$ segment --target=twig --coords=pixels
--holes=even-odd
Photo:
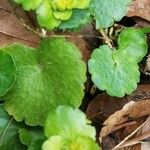
[[[131,137],[141,128],[145,125],[146,121],[142,124],[135,130],[129,135],[125,138],[124,139],[123,141],[122,141],[111,150],[114,150],[119,149],[122,144],[124,143]]]
[[[39,31],[34,29],[25,23],[24,19],[19,17],[17,13],[15,13],[15,7],[13,7],[13,12],[11,12],[7,10],[6,11],[15,15],[18,20],[22,26],[23,26],[28,30],[41,37],[61,37],[70,38],[75,36],[79,38],[92,38],[103,39],[104,41],[104,38],[102,37],[100,37],[96,35],[87,35],[89,34],[85,35],[87,34],[81,35],[75,35],[71,36],[73,35],[68,35],[64,34],[58,35],[54,34],[56,35],[53,34],[48,36],[47,34],[46,36],[47,31],[42,28],[40,33]],[[9,0],[9,3],[12,5],[11,1]],[[2,9],[1,7],[0,9]]]
[[[141,141],[150,137],[150,131],[147,133],[145,133],[140,136],[137,137],[133,139],[126,142],[119,147],[120,148],[122,148],[135,145],[140,143],[143,142]]]
[[[38,31],[30,27],[30,26],[25,23],[24,19],[20,18],[16,16],[22,26],[23,26],[28,30],[41,37],[47,37],[45,30],[41,29],[41,32]]]
[[[76,35],[72,35],[62,34],[61,35],[57,34],[53,34],[48,36],[46,33],[48,32],[42,28],[40,33],[39,31],[38,31],[34,29],[25,23],[24,19],[20,18],[16,16],[22,26],[23,26],[28,30],[32,32],[40,37],[61,37],[68,38],[75,37],[75,36],[79,38],[94,38],[101,39],[105,40],[103,39],[105,38],[94,35],[89,35],[83,34],[85,35],[78,35],[80,34]]]
[[[93,85],[90,90],[90,94],[92,94],[93,95],[96,91],[97,88],[96,85]]]
[[[100,28],[99,30],[103,37],[105,41],[105,43],[109,45],[111,49],[112,47],[113,49],[112,43],[111,45],[112,42],[110,38],[109,40],[109,38],[105,32],[104,32],[103,28]]]
[[[68,38],[75,37],[75,36],[79,38],[94,38],[101,39],[105,40],[103,39],[105,38],[94,35],[86,35],[88,34],[81,35],[77,34],[79,35],[75,35],[61,34],[62,35],[57,34],[47,35],[46,32],[47,34],[46,30],[42,29],[40,30],[43,32],[39,32],[32,28],[23,21],[23,19],[18,19],[22,22],[21,23],[25,28],[34,33],[41,37],[61,37]]]
[[[56,35],[51,35],[46,37],[62,37],[69,38],[73,37],[84,38],[92,38],[102,39],[104,38],[98,36],[92,35],[94,36],[90,35],[85,35],[87,34],[82,35],[78,34],[79,35],[74,35],[64,34],[58,35],[60,34],[54,34]]]

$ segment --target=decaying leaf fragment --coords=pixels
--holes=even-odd
[[[127,16],[131,17],[135,16],[133,17],[137,16],[135,17],[140,17],[148,21],[150,21],[150,1],[148,0],[133,0],[131,6],[130,5],[129,10]]]
[[[125,105],[122,110],[117,111],[117,112],[112,115],[105,121],[103,125],[104,125],[104,126],[101,131],[100,136],[103,137],[107,136],[112,131],[114,127],[121,124],[125,122],[130,118],[130,120],[132,120],[140,117],[145,116],[150,114],[150,99],[146,99],[148,100],[138,101],[140,102],[134,102],[132,101]]]

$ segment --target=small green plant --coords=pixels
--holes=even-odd
[[[76,10],[85,9],[89,7],[90,1],[91,0],[81,0],[83,1],[77,0],[41,0],[35,0],[31,1],[27,0],[13,0],[17,3],[22,5],[25,10],[33,10],[35,9],[37,16],[37,18],[39,25],[48,29],[51,30],[59,26],[64,21],[69,20],[73,14],[76,13]],[[75,12],[74,11],[75,9]]]
[[[43,150],[50,150],[48,149],[59,150],[63,149],[66,150],[100,150],[95,142],[95,135],[96,133],[94,127],[90,126],[90,121],[86,119],[86,117],[84,114],[84,113],[77,109],[74,109],[68,106],[60,106],[55,109],[56,110],[50,111],[50,112],[46,120],[44,128],[45,134],[48,138],[49,139],[45,141],[42,147],[43,147]]]
[[[46,117],[50,109],[54,108],[62,104],[68,104],[74,107],[80,107],[81,103],[84,93],[84,83],[86,79],[86,68],[85,63],[81,60],[81,56],[77,48],[71,43],[67,42],[62,38],[52,38],[50,39],[43,39],[38,49],[31,48],[18,44],[16,44],[3,48],[4,51],[8,52],[13,59],[12,65],[15,64],[16,70],[16,81],[13,86],[7,94],[4,95],[3,98],[5,100],[4,105],[5,109],[9,112],[9,114],[14,116],[17,121],[21,121],[25,118],[25,122],[29,125],[43,125]],[[15,73],[15,69],[12,67],[10,71],[13,69],[14,72],[12,78]],[[0,80],[5,79],[2,75]],[[4,57],[3,59],[8,59]]]
[[[92,75],[92,79],[95,84],[98,88],[102,90],[106,90],[109,95],[113,96],[122,97],[126,94],[130,94],[136,89],[137,85],[137,84],[140,80],[140,75],[139,68],[138,64],[146,54],[147,53],[147,49],[146,36],[140,30],[131,28],[130,28],[123,30],[121,34],[118,41],[118,49],[112,48],[107,45],[100,46],[99,48],[94,50],[89,61],[89,70]]]
[[[96,142],[96,132],[90,121],[86,119],[85,114],[78,109],[82,103],[84,95],[84,84],[86,80],[86,65],[78,48],[72,43],[61,37],[54,37],[42,38],[38,48],[33,48],[17,43],[4,47],[0,48],[0,96],[1,100],[0,111],[0,150],[7,150],[9,149],[14,150],[99,150],[100,148]],[[144,33],[148,33],[149,29],[143,29],[125,28],[118,37],[118,45],[111,44],[113,40],[117,41],[114,35],[112,41],[104,30],[112,26],[116,21],[120,21],[127,11],[132,0],[114,0],[110,2],[110,0],[12,0],[16,3],[22,5],[23,9],[27,11],[34,10],[39,27],[48,30],[56,30],[60,31],[64,30],[75,31],[79,30],[83,26],[92,22],[96,30],[101,32],[102,37],[106,44],[103,44],[94,50],[88,63],[88,70],[92,76],[92,80],[96,87],[103,91],[105,90],[111,96],[123,97],[126,94],[130,94],[135,90],[140,79],[139,63],[147,53],[146,37]]]

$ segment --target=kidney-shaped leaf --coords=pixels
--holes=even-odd
[[[2,50],[0,50],[0,96],[2,96],[10,90],[15,81],[15,75],[16,71],[14,62],[12,57],[10,57],[12,56]]]
[[[66,41],[62,38],[54,38],[50,39],[44,39],[41,43],[40,48],[34,49],[17,44],[5,48],[5,50],[10,52],[16,63],[17,74],[17,78],[16,82],[13,87],[8,94],[4,96],[5,102],[5,108],[9,114],[14,116],[17,121],[21,121],[24,119],[27,124],[32,125],[43,125],[43,124],[48,113],[51,109],[61,104],[66,104],[70,105],[74,107],[78,107],[81,103],[84,94],[83,90],[86,77],[86,68],[85,63],[81,60],[81,56],[77,48],[72,44]]]
[[[109,46],[105,45],[104,45],[94,51],[89,62],[89,70],[92,75],[92,79],[95,84],[98,88],[102,90],[106,90],[108,94],[112,96],[123,97],[125,93],[127,94],[131,94],[133,90],[135,90],[139,81],[139,76],[138,65],[137,65],[134,60],[133,62],[126,58],[121,52],[116,50],[113,52]]]
[[[91,58],[89,61],[89,70],[92,75],[92,79],[94,83],[98,88],[102,90],[106,90],[109,95],[113,96],[122,97],[126,94],[131,94],[136,88],[139,81],[140,72],[139,71],[138,62],[145,56],[147,52],[147,48],[146,39],[142,32],[137,29],[134,29],[130,28],[128,29],[124,29],[119,38],[118,45],[119,43],[119,48],[118,50],[114,49],[112,49],[108,46],[107,45],[101,46],[93,51]]]
[[[113,1],[107,0],[93,0],[91,4],[91,13],[94,17],[96,21],[96,27],[97,29],[102,28],[106,28],[112,26],[114,23],[114,21],[120,21],[125,14],[127,13],[127,9],[131,1],[132,0],[111,0]]]

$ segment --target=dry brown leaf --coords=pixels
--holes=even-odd
[[[129,9],[127,16],[130,17],[136,17],[134,16],[139,17],[140,17],[148,21],[150,21],[150,0],[133,0],[133,1]]]
[[[100,136],[103,137],[108,135],[112,131],[114,127],[129,120],[133,120],[140,117],[145,116],[150,114],[150,99],[141,101],[137,102],[134,102],[132,101],[125,105],[122,110],[118,111],[114,114],[112,115],[105,121],[103,125],[104,125],[104,126],[101,131]]]
[[[93,121],[98,119],[99,117],[102,123],[105,120],[112,114],[123,107],[128,101],[124,98],[111,97],[105,93],[103,93],[98,95],[90,102],[86,111],[86,114],[87,118],[88,118]]]
[[[100,94],[93,99],[89,104],[86,113],[87,117],[93,121],[98,119],[101,122],[105,121],[108,117],[117,111],[122,109],[123,106],[130,101],[136,101],[144,99],[150,99],[150,86],[149,84],[145,84],[143,85],[139,85],[136,91],[134,92],[129,96],[121,98],[113,97],[111,97],[105,93],[101,94]]]
[[[95,99],[91,101],[86,112],[86,114],[88,118],[91,119],[95,126],[96,125],[97,131],[100,131],[101,130],[102,124],[111,115],[114,114],[116,111],[121,110],[125,104],[131,101],[140,101],[145,99],[149,99],[150,98],[150,85],[148,84],[139,85],[136,91],[131,94],[131,95],[120,99],[121,98],[111,97],[105,93],[98,95]],[[116,145],[125,137],[130,134],[133,131],[141,124],[145,121],[145,117],[136,120],[132,120],[126,123],[121,124],[120,128],[119,126],[114,126],[113,130],[113,134],[103,138],[102,145],[105,150],[109,150],[111,149]],[[135,146],[137,148],[141,146]],[[114,129],[118,131],[115,131],[113,130]],[[132,150],[134,150],[133,148]],[[134,149],[137,150],[137,149]]]
[[[142,127],[141,132],[137,134],[137,136],[142,135],[146,133],[150,132],[150,116],[149,116],[146,121],[146,124]],[[141,144],[141,150],[150,150],[150,136],[147,141],[145,138],[145,142],[144,140]]]
[[[141,150],[150,150],[150,142],[143,142],[141,148]]]
[[[21,22],[18,18],[19,16],[19,18],[24,20],[24,22],[32,27],[33,27],[32,23],[29,17],[22,9],[16,8],[14,10],[14,6],[11,5],[9,1],[10,0],[0,0],[0,46],[5,46],[3,45],[10,44],[16,42],[20,42],[27,45],[36,47],[39,41],[39,36],[28,30],[27,29]]]
[[[138,118],[137,122],[140,125],[136,126],[138,125],[133,126],[134,130],[130,130],[128,134],[123,136],[122,141],[118,143],[118,144],[113,147],[113,150],[129,150],[127,149],[132,150],[150,150],[146,148],[149,146],[148,140],[149,142],[150,136],[150,117],[148,117],[145,122],[143,119],[142,123],[140,118],[140,123]],[[127,127],[124,130],[124,134],[127,130],[126,129]],[[105,139],[104,138],[103,143],[105,142],[106,143]],[[108,135],[106,139],[108,139],[109,136]],[[117,131],[120,132],[121,132],[121,130]]]

